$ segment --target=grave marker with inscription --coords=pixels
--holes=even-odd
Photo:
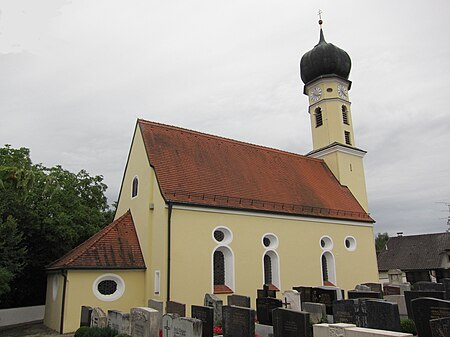
[[[282,306],[282,301],[278,299],[268,297],[266,298],[256,298],[257,316],[258,321],[260,324],[271,325],[272,325],[272,311],[276,308],[281,308]]]
[[[413,290],[418,291],[416,290],[433,291],[445,291],[444,284],[440,283],[431,282],[425,281],[420,281],[413,284]]]
[[[309,313],[286,309],[278,308],[273,310],[273,327],[274,337],[310,337],[311,335],[309,327]]]
[[[283,292],[283,306],[285,309],[289,309],[298,311],[302,311],[301,300],[301,295],[295,290],[287,290]]]
[[[107,319],[106,315],[103,310],[99,307],[94,307],[92,310],[91,318],[91,322],[90,326],[93,327],[105,328],[107,325]]]
[[[439,318],[450,317],[450,301],[432,298],[419,298],[411,300],[411,304],[413,313],[413,317],[416,327],[417,332],[419,337],[427,336],[431,336],[430,320]]]
[[[251,306],[251,300],[249,296],[245,296],[234,294],[227,296],[227,305],[230,305],[243,307],[250,308]]]
[[[306,302],[302,302],[302,307],[304,312],[308,312],[310,315],[310,319],[311,323],[316,324],[320,323],[325,321],[326,317],[326,308],[324,304],[320,303]]]
[[[81,310],[80,327],[84,326],[88,326],[89,327],[91,323],[92,307],[88,306],[83,306],[82,305]]]
[[[340,300],[344,299],[344,292],[341,288],[326,286],[322,287],[316,287],[312,289],[312,302],[321,303],[325,304],[326,308],[327,315],[333,315],[333,301]]]
[[[349,290],[348,293],[348,299],[368,298],[382,299],[382,294],[381,292],[365,291],[355,291]]]
[[[450,336],[450,317],[443,317],[445,318],[431,319],[430,322],[430,327],[432,335],[432,337],[446,337]]]
[[[429,297],[439,299],[444,299],[445,297],[445,292],[443,291],[405,291],[404,293],[408,316],[409,319],[413,319],[413,315],[412,310],[411,301],[418,298],[425,297]]]
[[[173,320],[173,337],[202,337],[202,321],[198,319],[192,318],[182,317],[178,317]]]
[[[312,298],[312,292],[313,288],[312,287],[300,286],[296,286],[298,287],[293,287],[293,290],[295,290],[300,293],[301,302],[315,302]]]
[[[240,307],[232,306],[223,306],[223,337],[255,337],[255,311],[252,309]]]
[[[123,312],[115,310],[108,310],[108,314],[107,318],[108,326],[119,334],[125,334],[130,335],[131,327],[131,321],[130,314],[128,313]]]
[[[338,323],[357,324],[359,311],[359,301],[356,299],[350,299],[346,300],[339,300],[333,302],[333,311],[334,323]]]
[[[365,304],[366,308],[367,316],[367,327],[374,329],[394,331],[401,332],[400,317],[398,307],[396,303],[389,302],[381,300],[367,300]]]
[[[159,314],[157,310],[146,307],[140,307],[136,308],[131,308],[130,314],[131,318],[131,337],[159,337],[159,329],[158,318]]]
[[[223,301],[217,296],[213,294],[205,294],[204,299],[204,306],[211,307],[214,309],[214,325],[217,326],[222,325],[222,313]]]
[[[213,335],[214,323],[214,309],[211,307],[200,306],[192,305],[191,308],[191,316],[202,321],[202,337],[212,337]]]
[[[180,317],[176,314],[169,314],[171,313],[163,315],[162,322],[162,329],[163,337],[174,337],[173,323],[175,319],[179,318]]]

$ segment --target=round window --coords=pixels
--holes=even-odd
[[[333,247],[333,243],[332,239],[328,236],[322,236],[320,240],[320,245],[322,249],[327,250],[331,250]]]
[[[268,233],[263,235],[262,242],[263,246],[267,249],[276,249],[278,246],[278,239],[275,235],[271,233]]]
[[[106,274],[99,277],[94,281],[93,286],[93,292],[97,298],[103,301],[112,301],[116,300],[122,296],[125,290],[125,284],[123,280],[120,276],[113,274]]]
[[[229,244],[232,240],[232,234],[230,230],[228,228],[224,227],[218,227],[213,230],[213,238],[217,243],[224,244]]]
[[[356,240],[355,238],[351,236],[347,236],[344,241],[345,246],[347,250],[352,251],[354,251],[356,248]]]

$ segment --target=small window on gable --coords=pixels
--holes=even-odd
[[[132,198],[136,197],[138,193],[138,178],[136,175],[133,179],[132,184]]]
[[[344,131],[345,141],[346,144],[348,145],[352,145],[351,140],[350,132],[348,131]]]
[[[323,123],[322,111],[320,107],[319,107],[315,109],[315,117],[316,127],[319,127],[324,124]]]
[[[349,125],[348,112],[348,110],[346,106],[344,105],[342,105],[342,113],[343,123],[347,125]]]

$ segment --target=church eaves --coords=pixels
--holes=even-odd
[[[154,168],[161,192],[167,202],[208,207],[224,208],[251,211],[259,211],[291,215],[352,220],[373,223],[373,219],[366,213],[347,187],[341,185],[327,166],[324,161],[296,154],[176,127],[138,119],[138,124],[141,131],[150,165]]]
[[[129,210],[126,213],[92,236],[87,240],[47,267],[46,270],[73,269],[146,269],[145,263],[139,242],[132,216]]]

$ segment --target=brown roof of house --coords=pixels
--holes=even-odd
[[[61,269],[88,269],[92,268],[99,269],[145,269],[146,267],[131,213],[132,212],[128,211],[126,213],[107,226],[59,259],[48,266],[46,270]]]
[[[450,249],[450,233],[441,233],[393,237],[388,240],[386,247],[378,256],[378,269],[381,271],[386,271],[390,269],[400,269],[405,271],[410,270],[429,270],[436,269],[441,267],[441,258],[443,253]]]
[[[166,201],[198,205],[238,209],[332,218],[348,219],[369,222],[373,222],[346,186],[340,184],[323,160],[316,159],[275,149],[246,143],[140,119],[138,124],[142,133],[150,165],[154,168],[161,191]]]

